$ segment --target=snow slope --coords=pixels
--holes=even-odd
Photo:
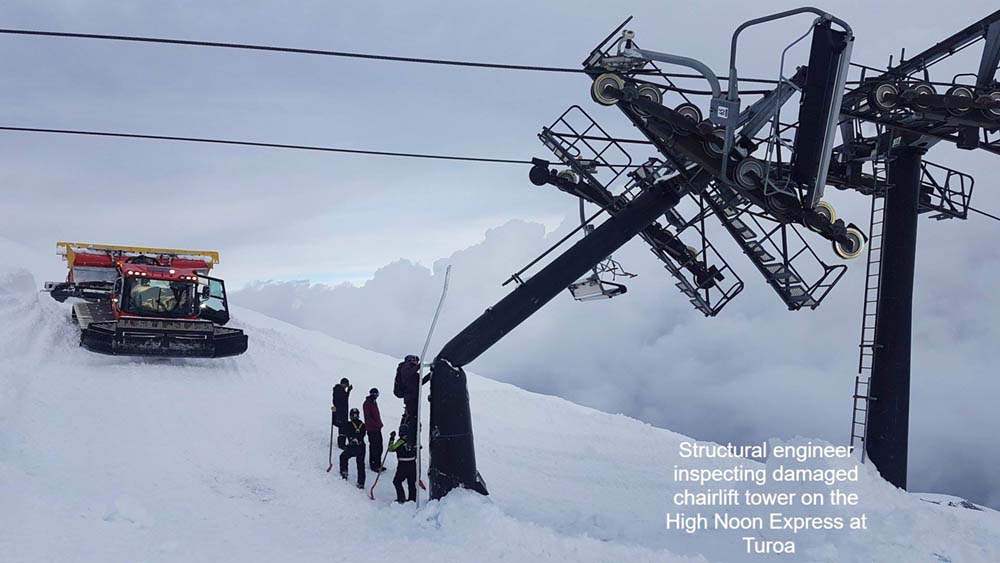
[[[38,292],[39,282],[28,271],[0,270],[0,560],[7,561],[518,561],[767,561],[767,557],[746,555],[738,534],[667,532],[663,526],[670,493],[684,488],[671,482],[672,466],[694,464],[675,455],[683,436],[622,416],[608,414],[470,375],[479,466],[493,494],[487,498],[461,491],[421,509],[395,505],[389,477],[379,483],[376,503],[326,469],[330,386],[344,375],[355,385],[354,406],[368,387],[381,387],[386,432],[397,424],[400,407],[388,391],[396,360],[240,309],[234,323],[249,332],[251,350],[242,357],[212,361],[142,360],[97,356],[80,349],[66,309]],[[889,487],[866,467],[858,487],[872,526],[867,532],[798,533],[798,555],[777,558],[786,561],[1000,561],[1000,514],[968,509],[937,496],[929,502]]]

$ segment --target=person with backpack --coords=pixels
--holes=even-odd
[[[404,417],[415,414],[417,397],[419,392],[419,377],[420,361],[418,356],[414,355],[407,355],[402,362],[398,363],[394,384],[394,395],[404,400]]]
[[[400,425],[399,432],[399,439],[389,446],[388,451],[397,453],[397,468],[393,480],[393,484],[396,490],[397,502],[401,504],[407,502],[416,501],[416,484],[417,478],[415,436],[415,424],[412,419],[405,419]],[[407,491],[404,495],[403,482],[407,483]]]
[[[349,422],[349,397],[350,393],[353,388],[347,378],[342,378],[339,384],[333,388],[333,400],[334,422],[339,430],[337,443],[340,449],[345,449],[346,444],[345,440],[344,427]]]
[[[378,388],[372,388],[368,396],[363,403],[364,424],[367,432],[369,449],[369,467],[377,473],[386,470],[382,465],[381,458],[383,451],[382,422],[378,405],[376,401],[379,395]]]
[[[356,464],[358,476],[357,487],[362,490],[365,484],[366,474],[364,459],[365,455],[365,445],[364,440],[366,432],[364,422],[361,421],[360,414],[357,408],[350,409],[348,422],[341,428],[345,441],[344,451],[340,454],[340,474],[343,479],[348,479],[348,463],[351,458],[356,458]]]
[[[420,384],[421,384],[419,372],[420,368],[420,360],[418,356],[414,355],[407,355],[402,362],[398,363],[394,385],[394,395],[404,400],[404,417],[413,416],[417,413],[417,404]]]

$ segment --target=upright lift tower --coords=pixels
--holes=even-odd
[[[858,440],[885,479],[906,489],[908,444],[913,285],[918,214],[929,213],[935,219],[967,218],[973,182],[972,177],[923,160],[928,151],[939,142],[949,142],[964,150],[980,149],[1000,155],[1000,86],[995,78],[1000,58],[1000,10],[919,53],[874,76],[863,76],[859,86],[845,95],[841,111],[844,142],[834,153],[849,163],[874,142],[875,146],[869,255],[859,370],[855,393],[855,410],[852,422],[852,443]],[[977,72],[951,76],[947,82],[932,82],[930,68],[981,41],[983,45]],[[865,138],[856,134],[862,121],[876,126],[877,136]],[[945,87],[943,95],[936,90]]]

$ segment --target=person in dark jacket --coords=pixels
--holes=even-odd
[[[377,402],[379,392],[377,388],[372,388],[368,396],[363,403],[363,408],[364,422],[368,437],[369,455],[369,465],[372,470],[376,472],[380,472],[386,470],[382,465],[383,441],[382,430],[383,424]]]
[[[353,388],[347,378],[342,378],[339,384],[334,387],[333,392],[333,398],[334,422],[340,431],[338,434],[338,447],[343,450],[346,444],[344,438],[344,427],[348,422],[349,416],[349,397],[350,393]]]
[[[399,363],[397,367],[394,388],[394,394],[398,397],[403,399],[405,409],[404,416],[414,416],[416,413],[420,382],[419,370],[420,368],[420,360],[418,356],[412,355],[407,355],[403,362]]]
[[[359,410],[355,408],[350,410],[349,421],[341,428],[345,439],[345,447],[340,456],[340,474],[343,479],[348,479],[348,462],[352,457],[356,458],[356,462],[358,477],[357,484],[358,488],[364,488],[366,473],[364,461],[365,453],[365,424],[361,421]]]
[[[415,434],[410,427],[412,423],[404,419],[399,428],[399,439],[389,446],[389,451],[397,454],[397,467],[393,482],[396,491],[398,504],[410,501],[416,502],[416,484],[417,476],[416,459]],[[404,495],[403,482],[406,481],[408,495]]]

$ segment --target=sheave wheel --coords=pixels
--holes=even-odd
[[[897,107],[898,101],[899,89],[895,84],[886,82],[878,85],[869,93],[869,101],[873,106],[882,111],[889,111]]]
[[[987,117],[991,117],[995,119],[1000,117],[1000,105],[993,105],[995,106],[983,112]],[[986,96],[995,102],[1000,102],[1000,90],[995,90]]]
[[[929,105],[921,102],[921,97],[926,96],[935,95],[936,91],[932,84],[920,82],[913,87],[913,90],[916,94],[916,98],[914,104],[917,108],[925,110],[929,108]]]
[[[822,215],[826,219],[828,223],[832,223],[836,221],[837,217],[836,212],[833,206],[829,203],[825,201],[820,201],[813,210]]]
[[[748,157],[739,162],[736,167],[735,174],[735,179],[738,185],[746,189],[751,190],[758,188],[757,182],[763,182],[765,175],[765,167],[763,162],[752,157]]]
[[[833,242],[833,251],[842,259],[852,259],[858,257],[862,252],[865,242],[863,233],[855,227],[847,227],[847,235],[850,240],[850,245],[843,245],[839,242]]]
[[[704,119],[701,110],[697,105],[690,103],[682,103],[675,108],[675,111],[685,117],[691,120],[695,123],[699,123]]]
[[[662,94],[660,90],[654,86],[650,85],[643,85],[638,90],[638,96],[646,99],[658,104],[662,104]],[[638,107],[635,107],[635,111],[644,117],[648,117],[648,113],[639,109]]]
[[[974,98],[974,93],[970,87],[957,85],[951,87],[946,91],[946,95],[956,97],[967,98],[971,99]],[[968,112],[971,108],[952,108],[950,107],[946,110],[953,115],[959,116]]]
[[[591,93],[593,100],[602,105],[610,106],[620,102],[620,96],[605,91],[605,88],[612,87],[618,90],[622,90],[625,84],[624,79],[618,75],[613,73],[606,73],[597,77],[592,86]]]

